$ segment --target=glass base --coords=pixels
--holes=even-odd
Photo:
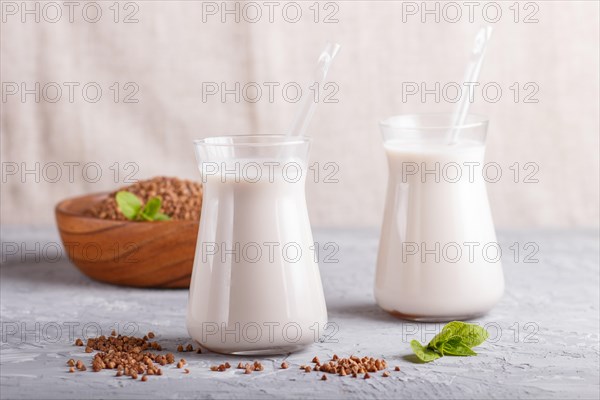
[[[460,321],[471,320],[479,317],[486,314],[485,312],[481,313],[477,313],[464,315],[446,316],[415,315],[411,314],[407,314],[393,310],[384,310],[393,316],[400,319],[418,322],[441,322]]]
[[[278,355],[287,354],[298,351],[302,350],[307,347],[306,345],[284,346],[275,347],[263,349],[236,350],[234,347],[230,350],[226,349],[215,349],[211,348],[201,345],[202,348],[214,353],[227,355],[250,356],[259,356]]]

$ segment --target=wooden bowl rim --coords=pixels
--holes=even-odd
[[[116,225],[145,223],[145,221],[116,220],[100,218],[72,211],[65,207],[65,203],[81,201],[86,198],[98,198],[98,201],[91,201],[90,205],[100,201],[109,196],[113,192],[96,192],[83,195],[76,196],[64,199],[58,202],[55,207],[55,213],[85,219],[97,221],[102,221],[103,223]],[[172,224],[198,224],[198,221],[184,220],[172,220],[170,221],[152,221],[152,224],[161,224],[165,223]]]

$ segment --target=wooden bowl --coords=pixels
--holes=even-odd
[[[58,229],[69,258],[84,274],[96,280],[117,285],[140,287],[165,288],[188,288],[191,278],[199,221],[166,221],[140,222],[107,220],[84,215],[85,211],[95,203],[107,197],[108,193],[100,193],[67,199],[56,205],[55,212]]]

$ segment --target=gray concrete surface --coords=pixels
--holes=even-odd
[[[427,342],[442,325],[413,323],[393,318],[375,306],[372,290],[377,243],[377,231],[316,231],[315,239],[320,243],[335,242],[339,244],[338,263],[321,264],[330,320],[339,328],[334,335],[302,352],[280,356],[259,358],[266,367],[264,372],[245,375],[234,369],[222,373],[210,371],[208,366],[227,361],[236,363],[256,358],[185,353],[191,373],[187,375],[173,367],[165,368],[165,375],[145,382],[113,377],[114,371],[68,373],[65,363],[70,357],[88,360],[92,357],[71,344],[75,337],[80,337],[83,329],[92,336],[97,326],[106,334],[116,327],[127,333],[154,331],[165,348],[172,350],[180,343],[188,343],[185,321],[186,290],[145,290],[115,287],[91,281],[80,273],[66,260],[53,261],[52,244],[58,241],[55,231],[4,227],[2,231],[2,265],[0,272],[2,339],[0,346],[0,395],[1,399],[22,398],[302,398],[306,397],[333,398],[599,398],[599,245],[597,232],[515,232],[500,234],[507,290],[500,304],[489,314],[474,322],[487,325],[491,339],[478,349],[479,355],[471,358],[446,357],[429,364],[414,364],[409,345],[411,338]],[[385,379],[379,373],[369,380],[332,376],[326,381],[319,381],[320,374],[301,372],[297,367],[317,355],[323,360],[335,353],[343,357],[353,354],[384,358],[393,366],[398,365],[402,370]],[[515,242],[538,244],[537,263],[515,262],[513,253],[507,248]],[[34,249],[37,242],[42,253],[39,260],[29,253],[23,261],[23,253],[9,255],[6,246],[16,242],[23,249]],[[292,366],[287,371],[277,368],[284,359]]]

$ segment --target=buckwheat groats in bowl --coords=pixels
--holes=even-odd
[[[110,193],[98,193],[64,200],[57,205],[55,211],[58,228],[69,259],[87,276],[103,282],[126,286],[151,287],[188,288],[192,269],[202,201],[202,188],[200,183],[176,178],[158,177],[135,183]],[[121,196],[119,204],[123,206],[123,199],[138,204],[138,208],[119,207],[116,199]]]
[[[202,202],[202,187],[200,183],[176,178],[162,177],[156,177],[149,180],[140,181],[129,186],[124,187],[111,193],[108,197],[93,205],[87,212],[88,215],[99,218],[114,220],[127,220],[124,214],[118,209],[115,197],[119,191],[127,191],[139,197],[145,205],[150,198],[158,196],[162,201],[162,212],[167,215],[173,220],[182,220],[199,221],[200,213]]]

